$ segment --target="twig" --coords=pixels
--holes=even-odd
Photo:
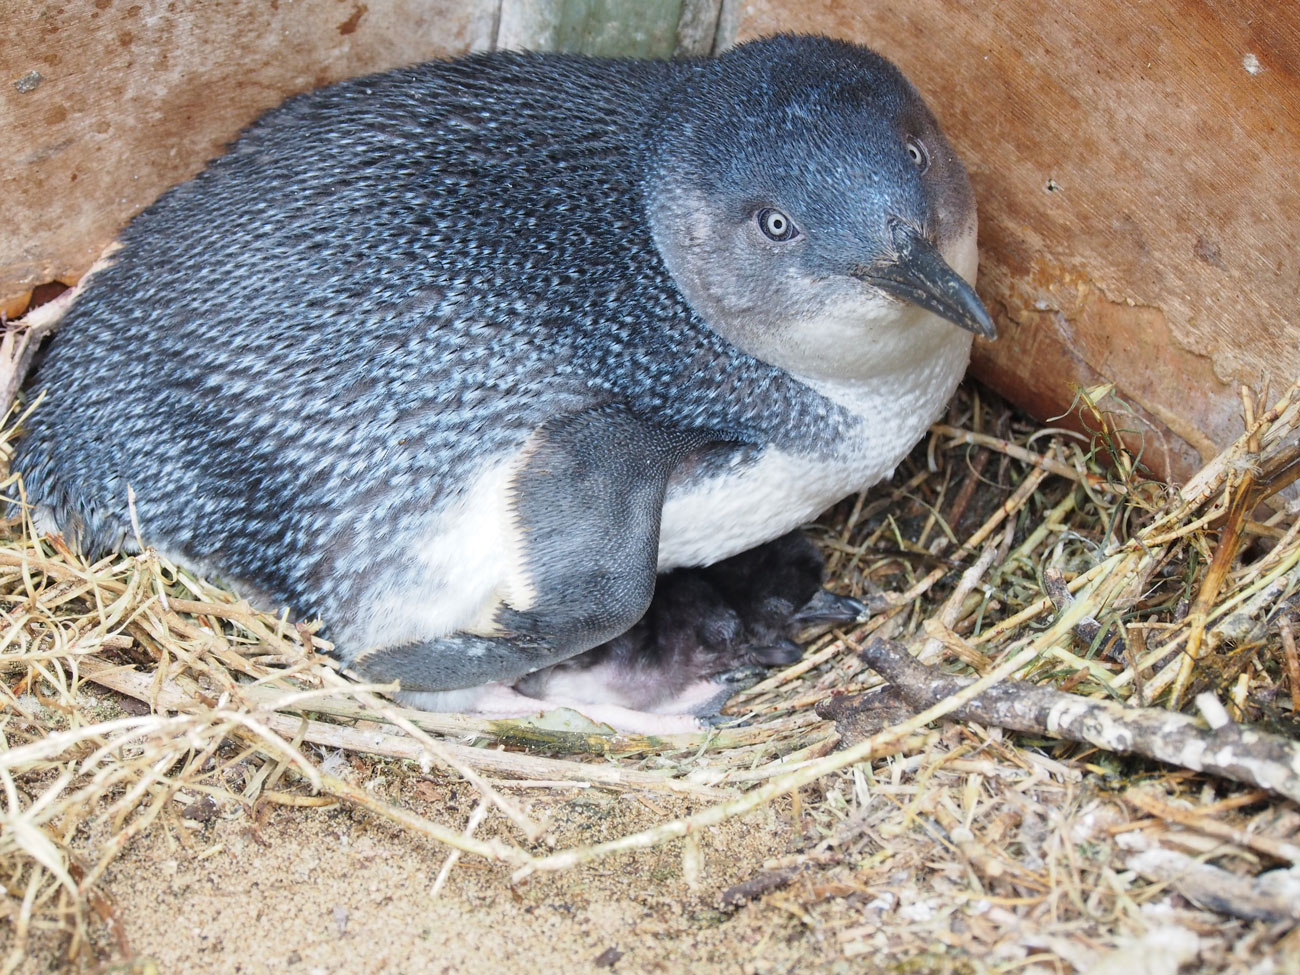
[[[930,429],[934,433],[951,438],[951,442],[983,446],[1029,464],[1044,471],[1078,482],[1122,494],[1127,492],[1124,485],[1114,483],[1099,475],[1080,470],[1074,466],[1044,455],[1039,454],[1003,439],[942,424],[933,424]]]
[[[983,483],[983,472],[991,456],[990,451],[977,451],[973,459],[968,460],[968,475],[962,484],[953,500],[946,517],[947,523],[955,529],[958,526],[977,490]]]
[[[1122,795],[1125,800],[1147,814],[1192,828],[1200,832],[1258,852],[1275,859],[1300,864],[1300,846],[1286,841],[1241,830],[1208,817],[1204,810],[1183,808],[1167,803],[1147,789],[1129,788]]]
[[[1208,464],[1182,486],[1178,493],[1185,503],[1183,511],[1196,508],[1220,493],[1229,471],[1241,467],[1243,459],[1248,452],[1252,436],[1259,437],[1272,448],[1276,438],[1265,430],[1300,406],[1296,401],[1300,394],[1300,381],[1296,381],[1269,410],[1257,417],[1242,437],[1224,449]],[[1292,466],[1290,452],[1283,450],[1288,455],[1287,462],[1276,464],[1278,471],[1269,471],[1270,476],[1276,480],[1281,470]],[[1282,439],[1295,443],[1297,419],[1292,415],[1289,428],[1290,437]],[[1171,513],[1174,521],[1178,517],[1176,513]]]
[[[469,764],[459,759],[446,747],[432,738],[415,724],[400,714],[398,710],[362,688],[354,692],[358,699],[381,714],[391,724],[399,728],[424,747],[429,755],[441,765],[459,774],[521,829],[530,841],[536,841],[544,834],[545,829],[531,820],[514,802],[495,790],[477,774]],[[345,692],[349,690],[347,681],[330,669],[324,669],[323,674],[326,680]]]
[[[1248,515],[1254,508],[1258,499],[1252,471],[1248,468],[1243,471],[1229,504],[1225,523],[1189,614],[1190,630],[1175,682],[1169,694],[1170,707],[1179,707],[1190,683],[1196,665],[1200,657],[1207,620],[1230,569],[1238,555],[1243,538],[1243,529]]]
[[[1060,570],[1054,567],[1046,569],[1043,576],[1043,585],[1057,612],[1061,612],[1073,602],[1073,597]],[[1085,646],[1091,647],[1102,633],[1102,624],[1092,616],[1087,616],[1076,624],[1073,632]],[[1112,633],[1099,650],[1108,655],[1126,652],[1122,636]]]
[[[1187,855],[1162,848],[1151,848],[1127,857],[1127,866],[1143,876],[1168,885],[1187,898],[1217,912],[1250,920],[1277,921],[1300,921],[1300,873],[1296,869],[1271,871],[1258,878],[1243,877],[1218,867],[1203,863]]]
[[[1049,597],[1044,596],[1023,609],[970,639],[973,646],[992,642],[1052,609],[1054,604]],[[1109,573],[1123,558],[1123,554],[1112,557],[1075,576],[1067,585],[1068,592],[1074,593],[1084,588],[1089,584]]]
[[[429,894],[430,900],[435,899],[440,892],[454,866],[461,856],[460,849],[455,848],[450,850],[434,882]],[[466,838],[470,838],[485,818],[488,807],[488,799],[484,796],[477,804],[470,817],[463,833]]]
[[[986,691],[951,713],[955,719],[1097,745],[1111,751],[1136,754],[1262,787],[1300,802],[1300,743],[1236,724],[1205,730],[1190,716],[1154,708],[1129,708],[1106,701],[1096,701],[1023,682],[1009,682]],[[974,686],[970,678],[952,676],[916,661],[901,644],[875,639],[861,652],[865,662],[899,689],[912,708],[928,708]]]
[[[1284,616],[1279,622],[1279,628],[1282,644],[1284,662],[1287,670],[1289,690],[1294,713],[1300,714],[1300,658],[1297,654],[1296,644],[1291,621]]]
[[[536,871],[557,871],[611,854],[649,848],[720,823],[760,807],[823,776],[868,759],[890,754],[899,744],[925,725],[957,709],[986,689],[1032,661],[1040,651],[1036,644],[1031,644],[984,677],[909,719],[882,731],[845,750],[825,756],[730,801],[716,804],[690,816],[597,845],[558,852],[536,860],[512,875],[516,883]]]
[[[662,775],[623,768],[610,764],[588,764],[519,753],[468,747],[448,742],[442,747],[464,765],[497,773],[556,780],[566,779],[612,787],[647,789],[711,798],[729,795],[728,791]],[[261,716],[264,728],[290,738],[301,732],[304,741],[323,746],[417,761],[427,752],[423,744],[405,735],[395,735],[313,720],[304,723],[300,717],[272,713]],[[170,682],[165,682],[155,699],[151,677],[123,668],[114,668],[96,661],[83,662],[84,676],[97,683],[165,710],[183,710],[196,702]]]
[[[725,910],[735,910],[746,903],[789,885],[801,874],[811,869],[811,864],[805,862],[788,868],[763,871],[724,890],[719,899],[720,906]]]
[[[524,851],[495,839],[480,840],[428,820],[399,806],[380,800],[365,790],[334,776],[322,774],[321,787],[324,792],[376,813],[414,832],[423,834],[453,849],[475,854],[488,859],[522,867],[534,863],[534,858]]]
[[[936,622],[944,628],[949,630],[957,623],[962,605],[968,595],[978,587],[991,567],[999,549],[999,543],[990,539],[974,563],[962,573],[953,591],[938,612]],[[923,646],[918,655],[922,660],[933,660],[944,646],[941,638],[932,636]]]

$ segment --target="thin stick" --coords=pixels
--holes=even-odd
[[[1191,626],[1175,682],[1170,692],[1169,703],[1172,708],[1178,708],[1187,690],[1200,655],[1208,616],[1216,601],[1230,569],[1236,559],[1242,543],[1244,525],[1248,515],[1255,505],[1254,479],[1252,471],[1248,468],[1241,473],[1240,480],[1229,505],[1227,519],[1220,534],[1219,540],[1189,614]]]
[[[1187,715],[1158,708],[1133,708],[1020,682],[1011,682],[981,694],[954,715],[963,720],[1092,744],[1114,752],[1139,754],[1196,771],[1204,771],[1271,790],[1294,800],[1300,800],[1300,743],[1226,721],[1208,731]],[[935,701],[951,700],[953,692],[971,687],[970,678],[952,676],[916,661],[901,645],[878,639],[862,651],[867,664],[895,685],[913,707],[925,707]],[[1072,605],[1061,618],[1072,615],[1071,626],[1078,622],[1080,601]]]
[[[646,789],[709,798],[728,796],[732,792],[663,775],[627,769],[611,764],[588,764],[525,754],[444,743],[442,747],[463,764],[477,769],[534,778],[564,779],[613,787]],[[418,761],[425,752],[423,744],[408,737],[309,720],[304,726],[300,717],[272,713],[262,717],[262,726],[280,736],[292,737],[301,731],[304,740],[315,745]],[[167,710],[179,710],[194,702],[171,682],[165,682],[155,700],[149,675],[88,661],[87,678],[126,695]]]
[[[992,565],[998,553],[999,543],[991,539],[986,545],[977,560],[963,572],[953,591],[940,609],[934,621],[940,626],[949,631],[957,623],[961,607],[967,596],[980,584]],[[923,645],[917,657],[925,661],[933,660],[943,648],[943,639],[932,635]]]
[[[1150,815],[1189,827],[1207,835],[1228,841],[1245,848],[1251,849],[1277,860],[1300,864],[1300,845],[1236,828],[1208,817],[1203,810],[1180,808],[1164,801],[1146,789],[1130,788],[1121,793],[1125,801]]]
[[[1283,655],[1288,677],[1288,683],[1292,703],[1293,713],[1300,713],[1300,659],[1297,655],[1297,649],[1291,621],[1284,616],[1279,622],[1279,627],[1283,649]]]
[[[1072,465],[1032,451],[1003,439],[942,424],[933,424],[930,429],[934,433],[951,438],[953,443],[983,446],[1029,464],[1044,471],[1078,482],[1122,494],[1127,493],[1124,485],[1114,483],[1099,475],[1080,470]]]
[[[436,899],[456,862],[460,859],[461,853],[460,849],[453,848],[448,854],[437,876],[429,894],[430,900]],[[480,800],[471,814],[463,834],[466,838],[470,838],[484,819],[488,808],[488,800],[484,797]]]
[[[460,760],[416,725],[400,714],[398,710],[367,691],[362,690],[355,693],[355,697],[378,712],[390,723],[404,731],[423,746],[431,757],[445,767],[457,772],[522,830],[529,840],[536,842],[545,832],[545,828],[534,822],[515,803],[494,789],[476,773],[470,765]],[[327,668],[324,672],[325,680],[348,691],[347,680]]]
[[[403,808],[379,799],[367,791],[332,775],[321,774],[321,787],[324,792],[376,813],[414,832],[423,834],[446,846],[525,869],[536,861],[529,854],[517,847],[506,844],[496,839],[480,840],[440,825]]]

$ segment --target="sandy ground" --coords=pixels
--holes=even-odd
[[[465,857],[436,898],[429,895],[446,850],[353,808],[262,807],[260,825],[231,803],[206,823],[195,824],[172,812],[137,839],[111,868],[102,889],[111,902],[116,924],[97,927],[93,954],[68,967],[53,942],[35,941],[33,955],[20,971],[145,972],[334,975],[372,973],[647,972],[863,972],[866,958],[848,959],[840,940],[823,934],[806,909],[775,894],[730,912],[720,908],[720,892],[760,871],[763,863],[800,845],[787,805],[766,808],[701,836],[702,862],[695,885],[685,883],[680,843],[510,885],[508,869]],[[690,811],[690,803],[568,787],[555,790],[518,790],[530,814],[549,823],[563,844],[598,842]],[[381,782],[379,790],[420,812],[463,823],[478,799],[472,790],[388,768],[404,781]],[[826,902],[838,914],[852,907],[841,901]],[[491,835],[491,816],[479,835]]]
[[[465,856],[436,896],[433,888],[447,849],[356,806],[245,805],[231,798],[196,821],[194,807],[175,801],[115,859],[97,889],[104,895],[88,949],[69,962],[66,937],[36,935],[18,972],[80,975],[437,973],[444,975],[527,972],[841,975],[882,972],[892,975],[1058,975],[1106,973],[1284,975],[1300,972],[1300,935],[1289,922],[1250,924],[1202,911],[1156,888],[1153,899],[1122,879],[1123,853],[1103,837],[1119,807],[1087,780],[1057,783],[1027,770],[969,828],[1012,874],[1028,876],[1034,859],[1057,880],[1051,890],[1011,885],[987,864],[980,882],[968,860],[952,856],[939,823],[912,805],[925,794],[949,803],[954,781],[971,781],[957,750],[971,732],[952,725],[935,753],[947,769],[917,767],[924,790],[908,784],[904,759],[880,769],[871,790],[878,795],[856,826],[842,810],[847,779],[804,787],[797,804],[788,797],[699,834],[698,859],[685,858],[681,841],[512,884],[509,868]],[[705,801],[575,786],[518,789],[500,783],[562,849],[589,846],[688,815]],[[474,788],[403,763],[352,754],[342,775],[379,797],[446,825],[463,828],[480,800]],[[1109,906],[1102,889],[1077,889],[1089,874],[1070,875],[1067,863],[1081,857],[1096,861],[1126,897]],[[735,885],[772,877],[793,863],[802,869],[740,906],[727,906],[722,895]],[[71,843],[82,864],[94,863],[103,838],[81,834]],[[508,825],[493,811],[476,832],[479,837],[504,836]],[[314,801],[301,786],[282,782],[275,794]],[[1124,946],[1145,933],[1136,957]],[[1093,840],[1075,835],[1094,820]],[[1088,901],[1082,913],[1071,908],[1077,895]],[[11,935],[0,923],[0,950]]]

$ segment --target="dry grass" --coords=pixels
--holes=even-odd
[[[1202,969],[1246,972],[1300,952],[1294,920],[1237,918],[1257,876],[1294,862],[1300,813],[1292,802],[1256,789],[1077,745],[1009,736],[994,728],[933,722],[956,702],[842,734],[813,707],[833,694],[881,685],[854,652],[874,636],[904,640],[922,660],[995,680],[1009,674],[1098,699],[1178,708],[1208,690],[1237,718],[1295,738],[1300,679],[1294,633],[1300,574],[1300,521],[1292,508],[1259,520],[1258,502],[1294,474],[1300,441],[1300,411],[1288,396],[1268,411],[1247,397],[1245,435],[1178,493],[1140,477],[1140,460],[1118,446],[1126,413],[1101,390],[1080,398],[1092,438],[1036,428],[977,392],[967,392],[887,487],[844,503],[818,526],[837,587],[885,597],[889,607],[860,628],[814,639],[803,661],[745,692],[731,707],[746,723],[700,736],[654,739],[608,735],[581,722],[559,729],[406,711],[340,676],[308,628],[253,611],[226,592],[149,553],[90,564],[18,523],[0,541],[2,721],[0,869],[14,938],[0,971],[13,971],[34,931],[64,931],[71,956],[112,929],[113,908],[98,888],[108,864],[167,809],[198,817],[205,802],[242,808],[344,801],[438,840],[460,854],[510,863],[516,880],[675,839],[688,879],[697,867],[696,835],[706,826],[789,796],[803,825],[804,848],[753,869],[754,879],[723,898],[727,911],[751,895],[795,915],[849,958],[886,951],[915,970],[1086,971],[1107,954],[1116,971],[1140,969],[1144,952],[1175,960],[1199,954]],[[697,813],[596,845],[552,849],[553,836],[492,781],[588,783],[608,789],[684,794],[709,800]],[[467,829],[452,829],[350,783],[338,750],[401,758],[472,782],[483,798]],[[1245,886],[1218,885],[1219,903],[1191,881],[1199,863]],[[1074,597],[1054,605],[1043,584],[1058,573]],[[1150,853],[1166,851],[1188,868],[1160,874]],[[496,821],[490,840],[474,836],[481,822]],[[88,852],[84,836],[109,837]]]

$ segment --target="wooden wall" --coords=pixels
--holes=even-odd
[[[0,115],[7,135],[0,174],[0,307],[12,315],[25,306],[29,290],[50,281],[75,282],[126,221],[170,186],[193,175],[252,119],[287,96],[343,78],[418,60],[492,46],[496,34],[497,0],[222,0],[221,4],[169,0],[0,0]]]
[[[291,95],[344,78],[423,60],[500,47],[582,51],[610,56],[668,56],[675,52],[708,54],[718,29],[721,0],[223,0],[219,3],[178,0],[0,0],[0,120],[8,142],[0,165],[0,310],[13,317],[26,308],[32,288],[51,282],[74,283],[127,220],[168,188],[194,174],[256,116]]]

